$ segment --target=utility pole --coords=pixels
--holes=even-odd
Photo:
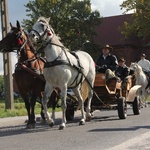
[[[14,109],[14,103],[13,88],[12,75],[12,71],[11,54],[9,53],[3,53],[3,57],[4,69],[4,84],[5,88],[4,86],[5,100],[5,109]],[[8,0],[0,0],[1,10],[1,18],[2,34],[2,38],[4,38],[8,32],[9,31],[8,18]]]

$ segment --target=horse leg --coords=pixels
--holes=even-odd
[[[67,92],[67,87],[65,87],[61,89],[61,101],[62,115],[62,121],[60,126],[59,129],[60,130],[64,129],[66,126],[66,110],[67,106],[66,102]]]
[[[35,120],[35,112],[34,111],[36,102],[37,96],[36,96],[33,94],[30,100],[30,116],[29,125],[30,123],[29,128],[35,128],[36,121]]]
[[[47,105],[49,106],[47,107],[52,107],[52,113],[51,117],[54,121],[55,119],[55,110],[58,100],[59,100],[58,91],[56,91],[56,88],[52,93],[50,97]]]
[[[82,117],[79,123],[79,125],[84,125],[85,123],[85,116],[84,107],[84,103],[80,92],[79,87],[73,90],[73,91],[75,94],[78,100],[81,111],[81,115]]]
[[[137,92],[137,96],[141,97],[140,100],[140,105],[142,109],[143,107],[143,95],[142,88],[139,88]]]
[[[90,121],[91,119],[91,102],[93,95],[93,89],[90,88],[93,88],[94,84],[95,76],[95,70],[91,69],[89,70],[92,71],[88,74],[86,78],[87,78],[88,82],[87,86],[88,84],[88,98],[86,110],[86,121]]]
[[[42,103],[44,110],[44,114],[47,121],[50,127],[52,127],[54,125],[54,121],[50,116],[49,112],[48,111],[47,105],[47,101],[53,90],[53,89],[47,81],[46,83],[44,93],[42,101]]]
[[[40,123],[43,124],[46,122],[46,118],[45,117],[43,105],[41,103],[41,110],[40,114],[41,116]],[[42,98],[41,97],[41,99],[42,99]]]
[[[44,90],[42,89],[41,91],[39,91],[37,95],[39,94],[39,99],[41,100],[39,103],[41,104],[41,112],[40,112],[40,115],[41,115],[40,122],[41,124],[44,124],[46,122],[46,119],[44,114],[44,109],[42,103],[43,92],[41,92],[41,91]],[[39,93],[40,93],[40,94]]]
[[[88,86],[89,87],[88,90],[89,88],[88,93],[88,98],[86,110],[86,121],[90,121],[91,119],[91,102],[93,95],[93,90],[90,90],[92,89]]]
[[[142,97],[144,105],[144,107],[148,107],[147,100],[146,102],[147,98],[147,94],[145,88],[143,86],[142,91]]]
[[[27,112],[28,116],[28,120],[27,123],[26,128],[29,128],[30,120],[30,106],[28,94],[24,92],[21,90],[19,92],[22,97],[24,101]]]

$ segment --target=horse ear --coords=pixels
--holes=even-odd
[[[20,23],[17,19],[17,23],[15,24],[17,24],[17,28],[21,31],[22,31],[22,29],[20,25]]]
[[[11,29],[14,27],[10,21],[10,25]]]
[[[46,21],[49,23],[50,19],[50,17],[45,19],[47,20]]]

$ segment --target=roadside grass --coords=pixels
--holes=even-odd
[[[5,102],[3,98],[0,98],[0,118],[10,117],[21,116],[26,116],[27,114],[26,107],[25,109],[25,104],[22,98],[15,98],[14,101],[14,108],[13,110],[9,109],[5,109]],[[41,104],[37,102],[36,101],[35,110],[35,114],[40,114],[41,110]],[[57,109],[56,107],[56,111],[60,111],[62,109],[58,107]],[[51,108],[49,108],[49,112],[51,112]]]
[[[27,113],[24,102],[22,98],[15,98],[14,101],[14,108],[13,110],[9,109],[5,109],[5,103],[4,98],[0,98],[0,118],[10,117],[21,116],[26,116],[27,114]],[[40,114],[41,110],[41,104],[37,102],[36,101],[35,110],[35,114]],[[56,112],[61,111],[61,108],[60,107],[56,107]],[[150,102],[150,96],[148,96],[147,99],[148,102]],[[48,112],[51,112],[51,108],[47,109],[50,111]],[[57,105],[60,105],[60,101],[59,104]]]

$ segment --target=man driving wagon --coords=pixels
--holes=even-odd
[[[113,49],[112,47],[107,44],[108,45],[103,46],[102,50],[102,54],[97,58],[96,63],[96,69],[97,73],[101,73],[106,75],[106,83],[107,83],[112,79],[118,80],[117,79],[117,78],[115,74],[115,70],[117,69],[118,61],[115,55],[112,55],[111,53]]]
[[[112,78],[116,78],[115,77],[121,81],[125,81],[123,80],[129,75],[130,71],[128,67],[126,66],[125,62],[126,62],[124,58],[119,58],[121,59],[117,60],[116,56],[111,54],[111,53],[113,49],[111,46],[107,45],[103,46],[102,50],[102,54],[97,58],[96,63],[96,71],[99,73],[109,73],[107,74],[109,80],[112,76]]]
[[[133,85],[132,83],[132,79],[131,75],[129,78],[130,70],[126,65],[125,62],[126,62],[124,58],[119,58],[121,59],[117,60],[116,56],[111,54],[111,53],[113,49],[111,46],[107,45],[104,45],[102,49],[102,54],[97,58],[96,63],[96,69],[97,73],[104,74],[105,74],[105,82],[107,86],[108,86],[110,90],[115,91],[116,88],[122,88],[122,94],[125,95],[123,91],[129,89]],[[120,81],[120,85],[119,83]],[[101,81],[101,78],[100,79]]]
[[[111,54],[111,51],[114,49],[110,46],[108,45],[104,45],[106,46],[103,46],[102,50],[102,54],[97,58],[96,63],[96,68],[97,72],[104,73],[105,73],[107,69],[111,69],[109,70],[114,71],[117,69],[118,62],[116,56]]]

